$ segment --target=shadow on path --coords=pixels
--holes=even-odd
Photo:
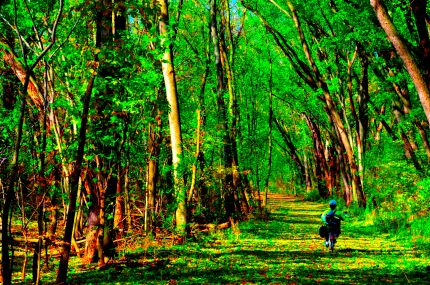
[[[320,224],[319,216],[324,210],[324,205],[314,203],[299,201],[290,197],[277,195],[278,198],[268,198],[272,209],[271,218],[267,221],[251,220],[240,224],[240,234],[234,234],[229,230],[209,238],[168,248],[155,248],[153,253],[154,259],[145,261],[143,254],[126,255],[128,262],[115,264],[104,271],[86,271],[73,274],[72,284],[91,284],[91,280],[98,280],[97,284],[282,284],[430,284],[430,275],[427,269],[428,261],[416,257],[413,252],[404,248],[398,243],[379,237],[369,237],[365,231],[344,232],[341,237],[334,252],[329,252],[323,245],[322,240],[317,233]]]

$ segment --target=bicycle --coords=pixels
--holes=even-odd
[[[326,219],[327,223],[326,228],[327,226],[329,247],[331,251],[334,251],[334,247],[336,243],[336,238],[339,236],[340,232],[341,219],[335,216],[327,216]]]

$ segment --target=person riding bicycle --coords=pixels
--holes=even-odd
[[[334,233],[337,238],[340,234],[340,228],[341,222],[339,222],[344,220],[344,218],[342,214],[337,214],[337,204],[335,200],[331,200],[329,203],[330,209],[326,210],[321,216],[321,219],[323,223],[322,232],[320,232],[320,235],[325,238],[325,246],[328,247],[329,245],[329,236],[328,234],[330,231]]]

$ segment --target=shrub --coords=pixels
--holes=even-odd
[[[305,193],[304,198],[305,201],[317,201],[321,200],[321,197],[318,191],[319,190],[312,190],[310,191]]]

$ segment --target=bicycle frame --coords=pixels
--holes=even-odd
[[[336,241],[336,237],[335,233],[331,232],[329,232],[329,246],[331,251],[335,250],[334,249],[334,246]]]

